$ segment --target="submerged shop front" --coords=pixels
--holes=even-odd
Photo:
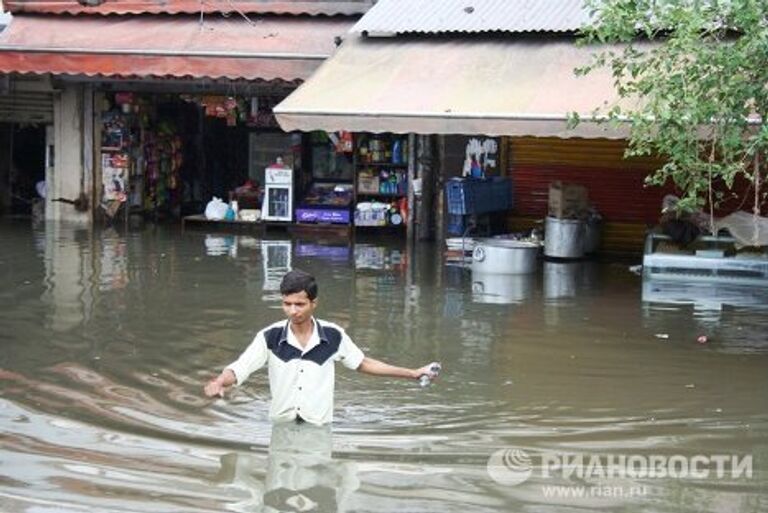
[[[335,49],[335,39],[346,32],[354,20],[346,17],[262,16],[256,21],[233,16],[225,17],[214,13],[203,16],[68,16],[16,15],[0,41],[0,72],[13,76],[37,75],[50,77],[54,90],[55,163],[47,183],[51,198],[84,198],[79,204],[88,206],[88,211],[75,216],[70,204],[46,200],[46,218],[121,221],[135,214],[153,219],[174,218],[202,212],[210,198],[239,199],[244,209],[260,210],[263,191],[280,189],[266,169],[278,165],[291,171],[282,173],[279,186],[289,185],[291,198],[305,195],[314,179],[311,170],[317,170],[318,180],[332,181],[335,177],[354,182],[354,149],[339,146],[337,134],[288,134],[277,126],[271,109],[311,75]],[[293,218],[294,206],[290,205],[288,215]]]
[[[404,228],[408,207],[407,197],[409,185],[409,142],[407,137],[382,134],[313,131],[301,136],[309,140],[308,156],[311,163],[311,169],[304,173],[298,191],[295,221],[298,225],[322,227],[345,226],[363,229],[400,231]]]
[[[261,187],[265,180],[265,169],[279,158],[292,167],[300,167],[301,139],[278,130],[271,112],[272,105],[291,91],[288,84],[241,85],[237,94],[230,87],[230,94],[223,94],[215,88],[203,93],[153,91],[145,86],[131,88],[119,83],[97,88],[94,97],[97,120],[95,145],[98,155],[96,175],[100,177],[100,208],[109,219],[129,213],[145,215],[153,219],[175,218],[204,211],[205,203],[214,197],[227,199],[239,189],[244,208],[259,208],[255,204]]]
[[[472,169],[472,161],[498,161],[498,169],[489,173],[508,177],[513,198],[498,221],[506,231],[528,230],[548,214],[548,194],[559,181],[587,188],[589,202],[603,217],[602,230],[606,236],[602,248],[612,251],[642,250],[642,233],[660,201],[663,190],[643,188],[642,179],[657,161],[625,161],[622,155],[628,128],[602,124],[591,116],[596,106],[617,101],[610,70],[601,69],[585,77],[574,74],[574,70],[591,62],[593,48],[578,46],[569,38],[512,38],[500,36],[399,37],[400,27],[393,28],[389,38],[370,36],[376,31],[364,22],[387,2],[380,2],[354,27],[336,53],[304,84],[276,107],[276,117],[284,130],[355,130],[419,135],[417,179],[422,178],[421,204],[429,201],[427,188],[432,186],[432,208],[416,208],[422,217],[416,223],[423,226],[430,221],[424,216],[436,212],[435,232],[442,235],[465,232],[466,224],[454,215],[467,213],[466,203],[455,210],[451,208],[450,179]],[[575,129],[568,123],[569,113],[579,113],[582,121]],[[492,199],[473,206],[475,211],[494,209]],[[497,156],[472,149],[478,147],[498,150]],[[432,163],[434,174],[421,173],[425,163]]]
[[[278,227],[302,233],[313,232],[321,237],[352,237],[358,230],[376,234],[405,235],[414,158],[411,152],[413,144],[407,136],[343,131],[282,132],[277,126],[272,110],[276,102],[284,100],[285,94],[269,97],[269,109],[254,116],[242,110],[264,102],[252,97],[250,103],[231,97],[184,99],[204,104],[206,116],[223,117],[234,126],[244,122],[244,138],[226,153],[231,156],[238,152],[243,163],[235,168],[248,171],[236,174],[213,192],[203,214],[198,203],[183,218],[183,226],[200,226],[247,230]],[[224,103],[224,107],[211,109],[211,101]]]
[[[206,93],[159,92],[151,87],[113,83],[97,88],[94,96],[97,109],[96,145],[98,149],[97,176],[101,176],[101,211],[110,219],[132,214],[141,214],[152,219],[183,218],[188,222],[257,222],[270,226],[298,225],[307,228],[352,232],[353,227],[375,231],[402,232],[408,211],[409,161],[408,137],[383,134],[314,131],[286,133],[278,127],[271,109],[291,92],[291,85],[278,83],[229,85],[230,95],[214,90]],[[216,197],[228,208],[223,217],[210,214],[206,207]]]

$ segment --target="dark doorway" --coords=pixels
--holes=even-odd
[[[10,214],[30,214],[32,210],[32,204],[40,197],[36,190],[36,183],[45,179],[45,140],[46,134],[45,125],[14,125],[12,135],[10,181],[10,193],[11,198],[10,209]]]
[[[228,126],[225,119],[206,117],[204,127],[204,140],[206,159],[206,189],[210,196],[216,196],[228,202],[228,192],[243,184],[248,178],[248,128],[241,125],[235,126]]]

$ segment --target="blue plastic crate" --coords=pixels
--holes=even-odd
[[[469,187],[465,180],[457,179],[451,179],[446,183],[445,188],[446,198],[448,213],[452,215],[467,215],[474,207],[474,202],[472,202],[468,191]]]
[[[489,212],[507,210],[512,206],[511,195],[511,185],[508,178],[473,179],[454,178],[445,183],[448,213],[456,215],[481,214]]]

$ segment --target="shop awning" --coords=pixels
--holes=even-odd
[[[622,138],[626,136],[625,128],[611,128],[591,122],[582,122],[574,131],[567,128],[567,113],[578,112],[583,118],[590,117],[595,109],[617,100],[609,70],[598,70],[585,77],[576,77],[574,68],[587,64],[594,49],[575,46],[571,40],[559,39],[492,37],[451,39],[421,39],[409,38],[377,39],[348,35],[347,39],[334,56],[324,63],[312,77],[275,108],[278,123],[286,131],[298,130],[353,131],[434,134],[484,134],[488,135]]]
[[[335,49],[334,37],[343,35],[352,25],[353,21],[324,18],[269,17],[250,22],[234,13],[226,18],[219,15],[195,16],[66,17],[62,16],[17,15],[0,35],[0,73],[20,73],[117,77],[158,77],[296,81],[306,80]]]
[[[111,0],[107,1],[65,0],[5,0],[3,3],[6,9],[15,15],[21,13],[107,15],[144,14],[191,14],[196,15],[214,13],[243,13],[249,15],[269,14],[318,15],[330,16],[339,15],[362,15],[370,8],[374,0],[215,0],[211,1],[195,0]]]

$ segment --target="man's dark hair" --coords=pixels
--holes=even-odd
[[[318,294],[318,287],[315,277],[308,273],[298,270],[292,270],[285,274],[280,285],[280,293],[283,295],[287,295],[297,293],[304,291],[310,300],[316,299]]]

